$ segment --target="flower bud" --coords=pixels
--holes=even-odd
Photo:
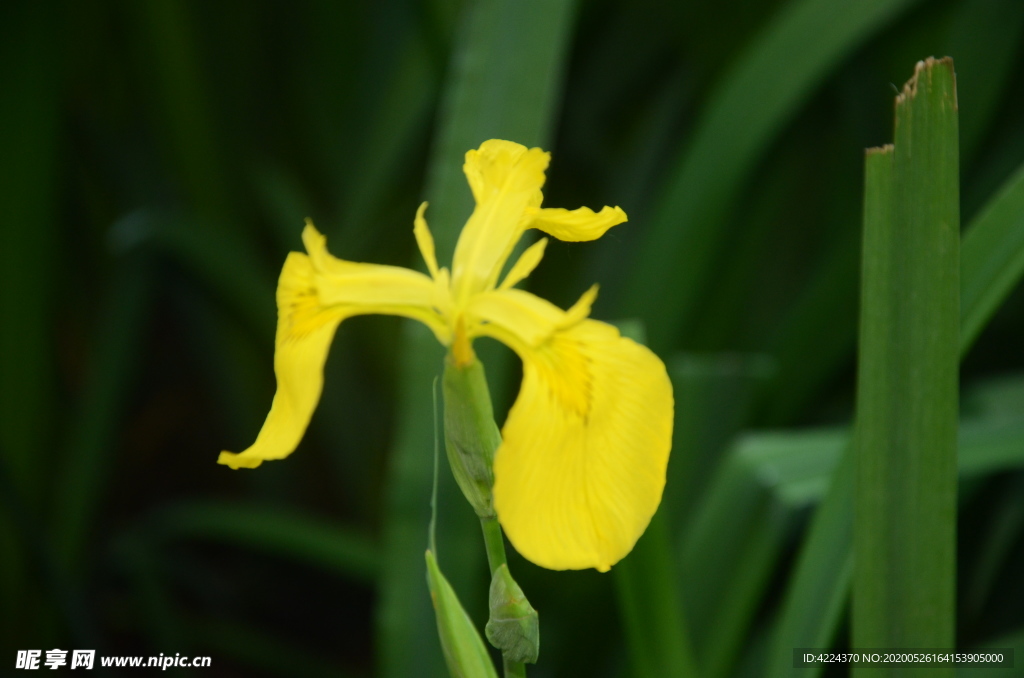
[[[489,596],[490,617],[485,628],[486,635],[491,644],[501,650],[505,659],[512,662],[536,663],[539,653],[539,616],[511,575],[506,564],[502,564],[493,574]]]
[[[448,459],[457,483],[480,518],[495,517],[492,494],[493,478],[493,457],[501,441],[500,433],[494,422],[492,405],[482,364],[476,358],[461,367],[450,355],[446,365],[443,379],[445,440]]]

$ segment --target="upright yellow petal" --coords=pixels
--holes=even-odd
[[[527,209],[539,207],[542,200],[541,190],[550,156],[539,148],[528,149],[520,144],[499,140],[488,140],[480,148],[467,152],[464,170],[476,202],[476,206],[458,241],[453,260],[452,278],[457,299],[463,304],[472,294],[493,286],[505,261],[528,225]]]
[[[435,251],[435,244],[431,233],[425,219],[424,214],[428,204],[427,202],[422,202],[418,209],[414,221],[414,234],[418,247],[432,277],[437,278],[439,271]]]
[[[673,412],[672,388],[662,361],[645,347],[623,337],[611,326],[588,318],[566,327],[567,314],[522,291],[509,290],[489,293],[472,307],[484,321],[477,331],[508,343],[525,362],[521,391],[503,428],[503,442],[494,459],[494,503],[500,521],[513,546],[528,559],[550,569],[595,568],[604,572],[630,552],[660,503],[671,443]],[[579,307],[586,307],[593,296],[588,292]]]
[[[547,243],[547,238],[542,238],[526,249],[509,271],[499,288],[502,289],[508,289],[513,287],[524,279],[530,275],[543,258],[544,253]]]
[[[222,452],[217,461],[233,468],[255,468],[265,460],[281,459],[293,452],[305,432],[320,397],[323,383],[323,367],[337,326],[344,319],[355,315],[380,313],[405,316],[420,320],[430,326],[443,342],[448,340],[448,331],[436,307],[437,293],[434,280],[420,273],[402,268],[349,262],[334,258],[327,252],[324,238],[310,223],[302,234],[309,254],[289,253],[280,276],[277,293],[278,319],[274,360],[277,388],[270,411],[254,444],[242,453]]]

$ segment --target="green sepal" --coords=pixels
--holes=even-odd
[[[485,628],[486,635],[491,644],[502,651],[504,658],[509,661],[524,663],[536,663],[539,653],[539,619],[537,611],[532,607],[519,586],[512,577],[506,564],[501,564],[493,574],[489,596],[490,617]]]
[[[440,570],[433,553],[426,550],[427,580],[436,616],[438,630],[443,651],[450,675],[454,678],[497,678],[497,674],[491,661],[488,651],[475,627],[459,601],[455,592]]]
[[[478,516],[484,518],[495,516],[492,497],[493,477],[493,457],[501,441],[500,433],[494,422],[492,405],[482,363],[475,359],[467,366],[458,367],[450,354],[446,362],[443,380],[445,441],[448,459],[458,485]]]

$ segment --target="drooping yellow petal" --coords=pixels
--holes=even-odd
[[[452,275],[456,299],[462,304],[473,294],[494,285],[503,265],[528,224],[527,208],[540,206],[542,199],[541,192],[550,155],[538,148],[528,149],[520,144],[499,140],[488,140],[480,148],[467,152],[464,170],[476,202],[476,206],[459,239],[454,253]]]
[[[494,459],[494,503],[500,522],[514,547],[532,562],[551,569],[595,568],[604,572],[629,553],[660,504],[671,442],[673,411],[672,389],[663,362],[648,349],[622,336],[611,325],[587,319],[565,326],[567,314],[523,291],[509,290],[489,293],[474,304],[473,311],[488,316],[478,331],[508,343],[524,360],[523,386],[503,428],[503,442]],[[589,292],[581,302],[589,305]]]
[[[217,462],[234,468],[256,468],[265,460],[280,459],[294,451],[304,433],[321,394],[323,379],[323,366],[337,326],[345,316],[341,308],[323,308],[317,297],[315,274],[311,260],[307,255],[293,252],[288,255],[280,277],[277,295],[279,315],[274,362],[278,385],[269,414],[254,444],[242,453],[221,452]]]
[[[530,227],[539,229],[562,241],[589,241],[599,238],[612,227],[627,221],[627,216],[621,208],[605,206],[600,212],[594,213],[589,207],[582,207],[571,211],[561,208],[547,208],[531,210],[530,214],[534,215]]]
[[[284,458],[294,451],[306,430],[322,391],[324,364],[337,326],[344,319],[355,315],[379,313],[405,316],[424,321],[445,342],[449,332],[434,306],[436,288],[432,279],[420,273],[402,268],[349,262],[334,258],[327,251],[324,237],[309,223],[302,234],[308,253],[289,253],[280,277],[277,292],[278,320],[274,360],[277,388],[269,414],[254,444],[242,453],[222,452],[217,462],[235,468],[255,468],[265,460]]]

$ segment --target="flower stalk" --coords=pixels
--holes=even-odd
[[[502,650],[505,677],[526,677],[525,662],[535,663],[539,646],[539,624],[537,615],[508,571],[503,532],[494,511],[492,496],[494,455],[501,442],[500,433],[494,421],[493,408],[483,366],[472,353],[458,355],[452,350],[446,360],[443,382],[445,443],[450,466],[460,488],[479,518],[492,579],[490,594],[490,612],[486,635],[494,646]]]

